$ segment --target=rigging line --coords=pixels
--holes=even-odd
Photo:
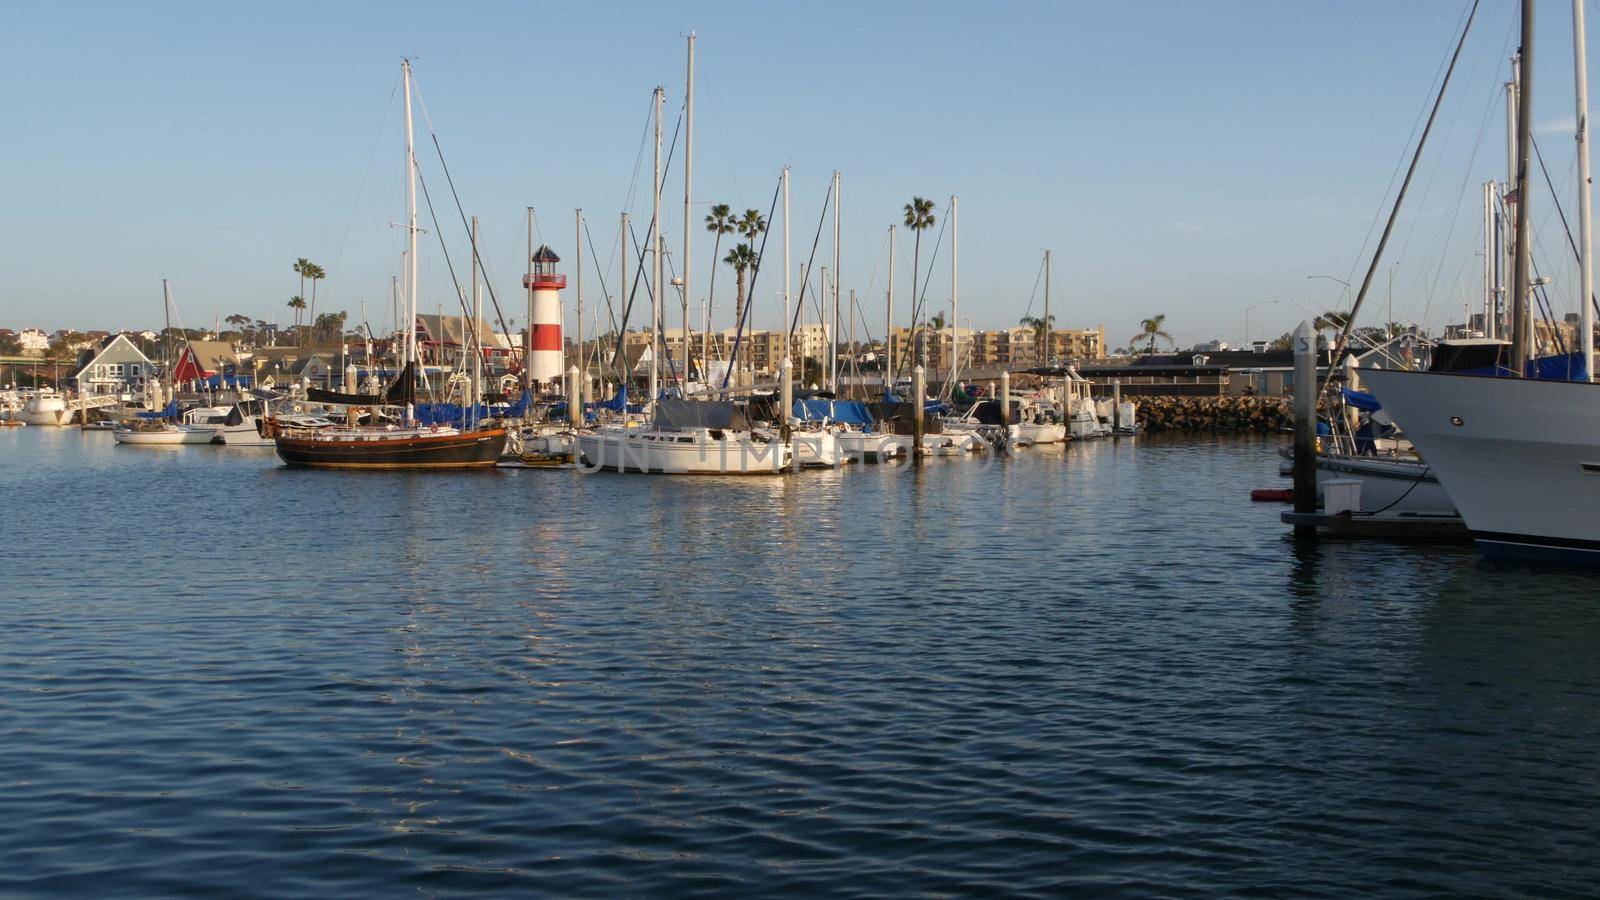
[[[1444,98],[1462,48],[1469,33],[1481,0],[1473,0],[1472,7],[1453,54],[1426,124],[1420,138],[1406,175],[1400,186],[1394,204],[1355,301],[1341,329],[1338,358],[1330,363],[1328,376],[1318,393],[1324,392],[1343,360],[1349,353],[1349,336],[1353,324],[1366,297],[1391,235],[1408,189]]]
[[[1431,289],[1425,296],[1424,318],[1433,305],[1435,293],[1441,280],[1450,244],[1468,192],[1468,183],[1482,144],[1481,140],[1474,142],[1473,149],[1463,170],[1461,181],[1456,200],[1448,225],[1438,249],[1438,263],[1435,269],[1435,279]],[[1479,133],[1480,137],[1487,126],[1488,116],[1493,109],[1492,105],[1485,110],[1484,122],[1480,126]],[[1425,191],[1423,201],[1425,203],[1427,195]],[[1412,222],[1414,229],[1416,220]],[[1402,247],[1401,256],[1405,252]]]
[[[451,280],[455,288],[456,297],[462,310],[464,320],[469,314],[464,296],[439,224],[426,183],[418,166],[416,173],[417,180],[422,189],[425,202],[429,211],[430,219],[434,225],[434,232],[439,241]],[[440,327],[441,361],[445,326],[441,319]],[[481,342],[481,335],[473,335],[474,341]],[[465,336],[466,329],[463,323],[463,333]],[[415,292],[418,286],[413,286]]]
[[[825,194],[825,201],[819,216],[817,229],[814,238],[812,247],[802,274],[800,295],[797,301],[789,331],[792,334],[803,311],[803,306],[811,275],[811,269],[814,262],[824,224],[826,223],[828,210],[833,199],[833,186],[830,178],[829,186]]]
[[[469,236],[471,231],[446,161],[421,89],[413,73],[412,82],[423,117],[426,128],[434,146],[464,230]],[[507,324],[493,287],[492,279],[485,284],[495,313],[495,317],[504,333],[509,334],[511,330]],[[487,269],[474,242],[471,246],[471,253],[481,267]],[[481,334],[474,336],[474,341],[480,345],[477,352],[482,355]],[[440,227],[435,217],[435,228]],[[443,246],[443,237],[441,233],[440,239]],[[457,283],[458,295],[461,289]],[[420,180],[420,166],[418,172]]]
[[[950,207],[948,203],[943,212],[943,216],[940,223],[941,227],[930,255],[930,262],[921,284],[920,297],[916,298],[916,310],[920,313],[926,313],[925,302],[926,296],[938,256],[939,249],[942,245],[942,239],[947,227],[950,213]]]
[[[1346,282],[1353,278],[1366,251],[1371,242],[1372,236],[1382,215],[1382,211],[1388,200],[1405,158],[1403,151],[1398,158],[1390,179],[1374,211],[1374,217],[1347,274]],[[1424,95],[1424,103],[1419,106],[1418,114],[1413,124],[1413,128],[1403,146],[1409,147],[1417,134],[1417,130],[1423,119],[1423,111],[1427,108],[1426,97],[1432,94],[1434,85],[1439,81],[1439,70],[1444,67],[1444,58],[1429,83],[1429,92]]]
[[[590,249],[590,255],[593,260],[612,328],[615,331],[617,322],[611,296],[605,280],[605,271],[601,268],[598,256],[595,249],[586,216],[582,221],[584,233]]]
[[[1558,214],[1574,259],[1581,261],[1578,248],[1569,223],[1560,200],[1560,195],[1556,190],[1539,148],[1538,141],[1535,139],[1531,141],[1535,152],[1535,157],[1551,194],[1552,203]],[[1592,294],[1590,299],[1600,311],[1600,302],[1596,302],[1595,296]]]
[[[644,255],[646,251],[640,247],[636,259],[638,264],[632,286],[629,291],[623,314],[622,323],[624,330],[629,319],[641,280],[645,275]],[[668,148],[668,153],[661,174],[661,183],[665,184],[669,177],[677,143],[678,129],[682,122],[681,115]],[[619,243],[625,237],[637,248],[639,244],[630,218],[627,236],[619,236]],[[619,328],[616,349],[617,358],[624,357],[622,332]],[[652,213],[649,230],[654,231],[657,226],[654,213]],[[627,252],[627,248],[623,246],[623,252]],[[649,281],[644,282],[648,287]],[[653,191],[656,186],[652,184]]]
[[[762,233],[762,244],[753,262],[751,280],[746,297],[756,297],[756,287],[761,269],[761,260],[764,255],[766,245],[771,233],[769,229]],[[753,302],[747,302],[743,316],[736,325],[735,343],[732,349],[731,358],[737,360],[746,325],[752,316]],[[767,219],[769,222],[775,213],[782,188],[782,179],[780,176],[776,184]],[[721,389],[726,390],[732,370],[731,365],[725,373]]]
[[[1031,308],[1038,291],[1041,281],[1045,265],[1043,259],[1041,259],[1035,282],[1030,297],[1028,305],[1025,311],[1024,320],[1031,318]]]
[[[1473,143],[1472,154],[1462,174],[1461,188],[1457,196],[1457,203],[1451,225],[1439,247],[1439,269],[1442,269],[1449,239],[1453,234],[1455,219],[1459,214],[1472,166],[1481,147],[1481,140]],[[1434,157],[1421,197],[1417,202],[1417,207],[1426,208],[1434,185],[1442,168],[1444,156],[1442,152]],[[1450,144],[1465,104],[1453,104],[1450,119],[1441,140],[1445,146]],[[1406,230],[1406,235],[1397,256],[1403,258],[1406,254],[1420,222],[1419,217],[1412,220]],[[1494,93],[1491,93],[1479,131],[1480,136],[1486,128],[1488,117],[1493,109]],[[1466,81],[1469,86],[1481,63],[1475,59],[1472,69],[1466,75]],[[1431,309],[1432,294],[1427,296],[1427,303]],[[1436,280],[1432,289],[1437,290],[1438,284]]]
[[[369,164],[358,191],[358,195],[338,250],[332,270],[335,275],[339,272],[343,255],[345,251],[363,200],[365,191],[370,179],[394,105],[394,101],[400,87],[400,80],[397,78],[391,91],[382,121],[369,158]],[[326,295],[331,299],[331,291],[338,282],[334,279]]]

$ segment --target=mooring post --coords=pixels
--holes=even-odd
[[[924,422],[926,389],[926,372],[925,367],[919,364],[913,370],[912,398],[914,428],[912,454],[913,460],[921,457],[923,453]]]
[[[1008,370],[1002,372],[1000,378],[1000,387],[997,399],[1000,405],[1001,425],[1009,430],[1010,421],[1010,374]]]
[[[1294,363],[1294,403],[1295,415],[1294,438],[1294,512],[1303,514],[1316,512],[1316,426],[1317,406],[1316,345],[1315,332],[1310,322],[1304,320],[1293,333]],[[1315,537],[1318,529],[1314,524],[1295,524],[1296,537]]]
[[[1113,379],[1112,385],[1113,391],[1113,416],[1114,436],[1120,435],[1122,431],[1121,388],[1120,383],[1120,379]]]
[[[569,368],[567,375],[569,421],[574,429],[580,428],[583,422],[583,407],[581,396],[580,375],[578,367],[574,365]]]
[[[789,469],[798,470],[798,454],[794,452],[790,422],[794,402],[793,395],[793,363],[791,357],[786,354],[779,364],[780,372],[780,440],[783,444],[790,445]]]

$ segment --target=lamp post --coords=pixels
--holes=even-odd
[[[1245,342],[1246,348],[1253,348],[1250,335],[1249,319],[1251,310],[1264,305],[1276,304],[1282,301],[1277,300],[1268,300],[1252,304],[1246,307],[1245,312]]]

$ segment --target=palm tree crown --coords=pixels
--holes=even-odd
[[[914,232],[913,280],[912,303],[914,312],[920,304],[920,297],[918,289],[918,281],[920,273],[920,234],[935,223],[934,206],[933,201],[915,195],[911,202],[904,205],[904,224]]]
[[[1129,340],[1131,345],[1148,339],[1148,353],[1154,353],[1157,339],[1161,339],[1175,346],[1173,339],[1163,328],[1166,314],[1159,314],[1141,321],[1141,331]]]

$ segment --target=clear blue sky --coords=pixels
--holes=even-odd
[[[613,255],[617,213],[630,207],[642,227],[649,214],[649,158],[629,195],[653,85],[667,86],[669,133],[683,97],[683,33],[699,32],[695,201],[767,208],[782,165],[793,166],[795,258],[803,262],[832,169],[844,172],[845,285],[858,290],[874,333],[881,332],[886,230],[910,195],[961,199],[961,316],[984,328],[1014,324],[1029,308],[1043,248],[1054,249],[1057,321],[1074,327],[1104,324],[1114,347],[1159,312],[1181,343],[1242,337],[1245,306],[1277,299],[1252,311],[1252,333],[1275,337],[1305,315],[1294,299],[1320,308],[1349,304],[1321,273],[1351,278],[1467,2],[1264,2],[745,4],[274,3],[10,3],[0,51],[5,117],[0,326],[137,328],[161,323],[160,278],[170,277],[185,324],[197,327],[234,313],[286,320],[296,257],[310,257],[330,271],[317,302],[387,325],[389,276],[397,270],[403,208],[397,65],[408,54],[467,211],[479,214],[493,283],[520,322],[524,206],[536,206],[542,237],[571,262],[573,208],[583,206],[601,256]],[[1441,323],[1477,292],[1478,184],[1504,170],[1503,120],[1496,98],[1513,38],[1513,3],[1486,3],[1394,247],[1396,317]],[[1541,14],[1538,116],[1546,158],[1562,191],[1572,186],[1571,32],[1565,4],[1545,4]],[[425,236],[423,311],[455,302],[435,236]],[[777,323],[779,266],[769,266],[756,296],[758,327]],[[675,162],[664,204],[674,254],[682,216],[681,170]],[[695,234],[695,295],[705,294],[709,235]],[[946,246],[928,295],[937,310],[950,296]],[[732,281],[725,266],[717,284],[720,323],[730,319]],[[443,214],[446,198],[435,158],[421,161]],[[910,241],[903,235],[898,304],[906,307]],[[466,261],[459,225],[444,228],[458,265]],[[1558,230],[1542,235],[1560,283]]]

